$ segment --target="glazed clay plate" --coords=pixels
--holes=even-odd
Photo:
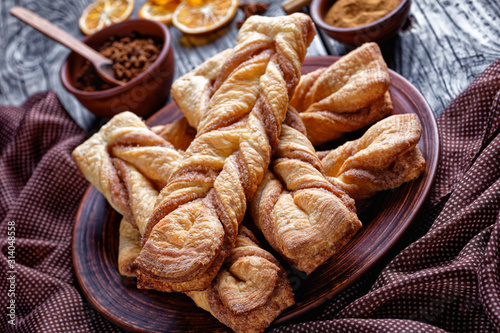
[[[309,275],[288,268],[289,278],[294,291],[296,304],[285,311],[274,321],[273,326],[299,321],[306,314],[322,305],[358,279],[386,254],[409,226],[427,197],[435,175],[438,158],[439,144],[437,127],[433,113],[420,93],[405,78],[390,70],[391,80],[390,91],[394,107],[394,113],[416,113],[421,120],[423,131],[419,145],[427,164],[425,172],[417,180],[407,183],[395,190],[382,192],[377,195],[371,208],[360,216],[364,226],[341,251]],[[120,277],[117,266],[118,244],[118,229],[121,216],[112,209],[101,194],[91,185],[83,197],[76,220],[73,237],[73,261],[76,277],[86,298],[104,317],[126,330],[154,332],[171,332],[230,331],[227,327],[220,323],[207,312],[197,307],[191,299],[180,293],[165,293],[136,289],[135,281]],[[168,123],[182,116],[175,103],[171,103],[152,116],[147,122],[150,126]],[[302,68],[304,73],[328,66],[339,57],[307,57]],[[360,136],[361,132],[351,134],[345,140]]]

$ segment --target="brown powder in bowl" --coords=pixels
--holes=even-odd
[[[374,22],[390,13],[400,4],[402,0],[337,0],[328,11],[325,17],[325,22],[330,25],[343,28],[350,28],[365,25]]]
[[[129,36],[121,37],[112,37],[98,48],[99,53],[112,60],[116,79],[123,82],[127,82],[133,79],[146,70],[157,58],[163,46],[163,42],[158,38],[142,36],[138,33],[134,33]],[[75,86],[78,90],[91,91],[105,90],[114,87],[99,77],[93,66],[89,61],[85,61],[80,75],[77,79]]]

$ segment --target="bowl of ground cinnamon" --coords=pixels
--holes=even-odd
[[[130,111],[145,118],[162,107],[167,101],[174,74],[174,58],[169,31],[165,25],[155,21],[140,19],[130,19],[121,23],[115,24],[84,38],[83,42],[87,44],[112,61],[115,78],[125,84],[116,86],[102,80],[88,61],[74,52],[70,53],[66,60],[61,67],[60,76],[62,83],[66,90],[73,94],[83,106],[96,115],[103,118],[109,118],[123,111]]]
[[[311,16],[316,25],[321,29],[329,36],[338,41],[351,46],[358,46],[367,42],[374,42],[381,43],[390,39],[396,35],[407,20],[411,4],[411,0],[312,0],[310,8]]]

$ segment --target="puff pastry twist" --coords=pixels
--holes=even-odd
[[[289,109],[279,140],[279,145],[272,158],[271,166],[252,201],[250,210],[256,224],[261,230],[270,244],[293,266],[308,273],[312,272],[316,267],[331,256],[339,248],[351,238],[361,225],[355,213],[354,202],[327,180],[315,151],[305,134],[306,129],[301,119],[293,109]],[[213,57],[189,73],[174,82],[172,89],[172,94],[186,117],[194,124],[199,124],[198,118],[206,112],[206,100],[215,79],[214,72],[218,71],[227,56],[227,51]],[[330,210],[323,210],[326,205]]]
[[[311,19],[302,13],[288,16],[271,18],[254,16],[247,20],[239,32],[237,43],[230,57],[222,66],[213,85],[213,90],[206,111],[200,118],[197,128],[198,133],[174,171],[167,185],[161,192],[143,235],[143,248],[137,260],[138,287],[155,289],[163,291],[186,291],[206,289],[217,273],[220,267],[234,245],[239,224],[245,215],[247,201],[252,197],[269,164],[272,146],[278,141],[281,125],[286,113],[288,102],[300,77],[300,68],[308,46],[315,34]]]
[[[303,76],[290,103],[299,113],[306,126],[308,137],[314,145],[320,144],[340,137],[343,133],[357,130],[369,125],[381,119],[392,111],[392,104],[389,92],[390,78],[387,66],[376,43],[367,43],[349,53],[327,68],[321,68]]]
[[[254,221],[272,247],[277,251],[294,267],[309,274],[316,268],[340,249],[344,244],[348,242],[362,225],[357,216],[354,201],[326,178],[320,161],[312,145],[304,133],[292,127],[294,123],[300,123],[300,118],[294,122],[293,118],[299,118],[290,111],[287,117],[287,123],[291,125],[283,124],[279,145],[275,153],[269,170],[259,186],[250,206],[250,211]]]
[[[237,332],[263,332],[283,310],[294,304],[293,293],[285,271],[279,262],[268,252],[259,247],[258,243],[253,234],[246,227],[240,226],[234,247],[225,261],[217,276],[205,291],[192,291],[187,293],[195,302],[198,306],[209,312],[221,322]]]
[[[343,145],[329,152],[320,152],[321,161],[327,176],[357,202],[365,200],[380,191],[395,188],[420,176],[424,171],[426,164],[418,145],[421,136],[422,128],[417,114],[411,114],[393,115],[382,120],[371,126],[362,137],[356,140],[347,142]]]
[[[118,266],[121,274],[127,276],[135,276],[135,267],[133,263],[140,250],[140,245],[137,240],[144,231],[146,222],[154,207],[154,203],[165,181],[169,176],[173,167],[183,154],[160,135],[165,134],[168,140],[173,134],[183,133],[182,137],[186,138],[187,125],[184,119],[162,128],[163,132],[158,135],[148,129],[142,120],[134,114],[129,112],[124,112],[115,116],[97,132],[73,151],[73,157],[77,165],[88,181],[102,193],[113,208],[123,216],[120,226],[120,240]]]
[[[159,190],[164,184],[164,179],[168,179],[175,163],[181,158],[182,154],[163,138],[149,130],[142,120],[131,112],[124,112],[115,116],[96,133],[83,143],[74,149],[73,158],[86,179],[102,193],[113,208],[124,216],[126,220],[134,226],[144,230],[147,218],[152,209]]]

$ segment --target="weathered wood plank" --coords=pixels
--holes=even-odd
[[[64,90],[59,78],[59,70],[62,63],[70,51],[9,14],[9,9],[14,6],[22,6],[35,12],[47,19],[71,34],[79,38],[83,37],[76,22],[88,0],[74,0],[70,1],[60,0],[19,1],[9,0],[1,0],[0,5],[0,104],[20,105],[31,95],[40,91],[51,90],[55,91],[70,114],[80,126],[89,128],[95,117],[82,107],[76,99]]]
[[[422,92],[437,115],[485,68],[500,56],[500,3],[495,0],[464,1],[460,0],[413,0],[410,27],[392,41],[382,46],[384,56],[390,67],[404,76]],[[19,5],[32,10],[55,23],[76,37],[84,38],[76,23],[83,9],[91,0],[2,0],[0,4],[0,104],[20,105],[27,97],[37,92],[51,89],[55,91],[73,118],[85,129],[95,126],[96,118],[80,105],[75,98],[64,90],[59,79],[59,69],[69,51],[13,17],[8,12],[9,8]],[[216,53],[233,46],[237,35],[236,22],[243,18],[243,13],[239,11],[229,27],[212,35],[210,40],[185,36],[174,27],[170,27],[175,55],[176,67],[175,78],[179,77]],[[308,50],[308,56],[331,54],[340,55],[349,52],[349,48],[320,33]],[[280,1],[267,0],[271,4],[265,15],[270,16],[284,15]],[[137,17],[138,10],[145,0],[136,0],[136,6],[132,17]]]

